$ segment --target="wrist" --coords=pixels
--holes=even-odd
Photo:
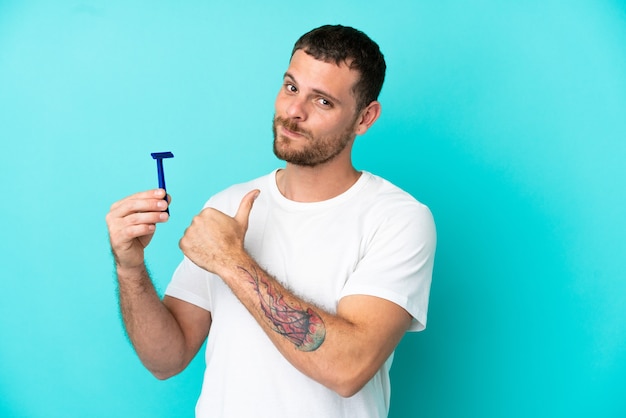
[[[123,277],[144,276],[147,271],[146,267],[144,263],[137,265],[123,265],[116,263],[116,270],[118,277]]]
[[[219,261],[221,262],[215,263],[215,269],[214,273],[223,278],[236,274],[241,267],[248,268],[254,261],[248,254],[245,250],[241,250],[241,252],[230,254],[226,257]]]

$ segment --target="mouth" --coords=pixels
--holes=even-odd
[[[282,135],[292,138],[300,138],[305,136],[304,134],[300,132],[294,131],[283,126],[280,126],[280,130]]]
[[[279,134],[285,137],[293,139],[310,138],[307,132],[298,128],[298,126],[294,124],[291,124],[287,121],[281,118],[276,118],[275,124]]]

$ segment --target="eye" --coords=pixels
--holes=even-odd
[[[286,91],[292,93],[297,93],[298,90],[297,87],[290,83],[285,83],[285,85],[284,86]]]
[[[317,101],[321,106],[329,108],[333,107],[333,103],[326,99],[322,97],[320,97]]]

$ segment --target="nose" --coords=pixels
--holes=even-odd
[[[288,117],[295,120],[301,121],[306,120],[308,113],[306,107],[306,101],[301,98],[297,96],[287,97],[286,104],[285,112]]]

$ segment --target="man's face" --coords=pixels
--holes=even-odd
[[[350,152],[348,146],[355,139],[355,127],[357,118],[356,101],[351,89],[358,80],[359,72],[350,69],[344,64],[338,65],[317,60],[300,49],[294,53],[275,103],[275,113],[273,125],[274,139],[274,153],[279,158],[295,165],[314,166],[330,161],[343,151]]]

